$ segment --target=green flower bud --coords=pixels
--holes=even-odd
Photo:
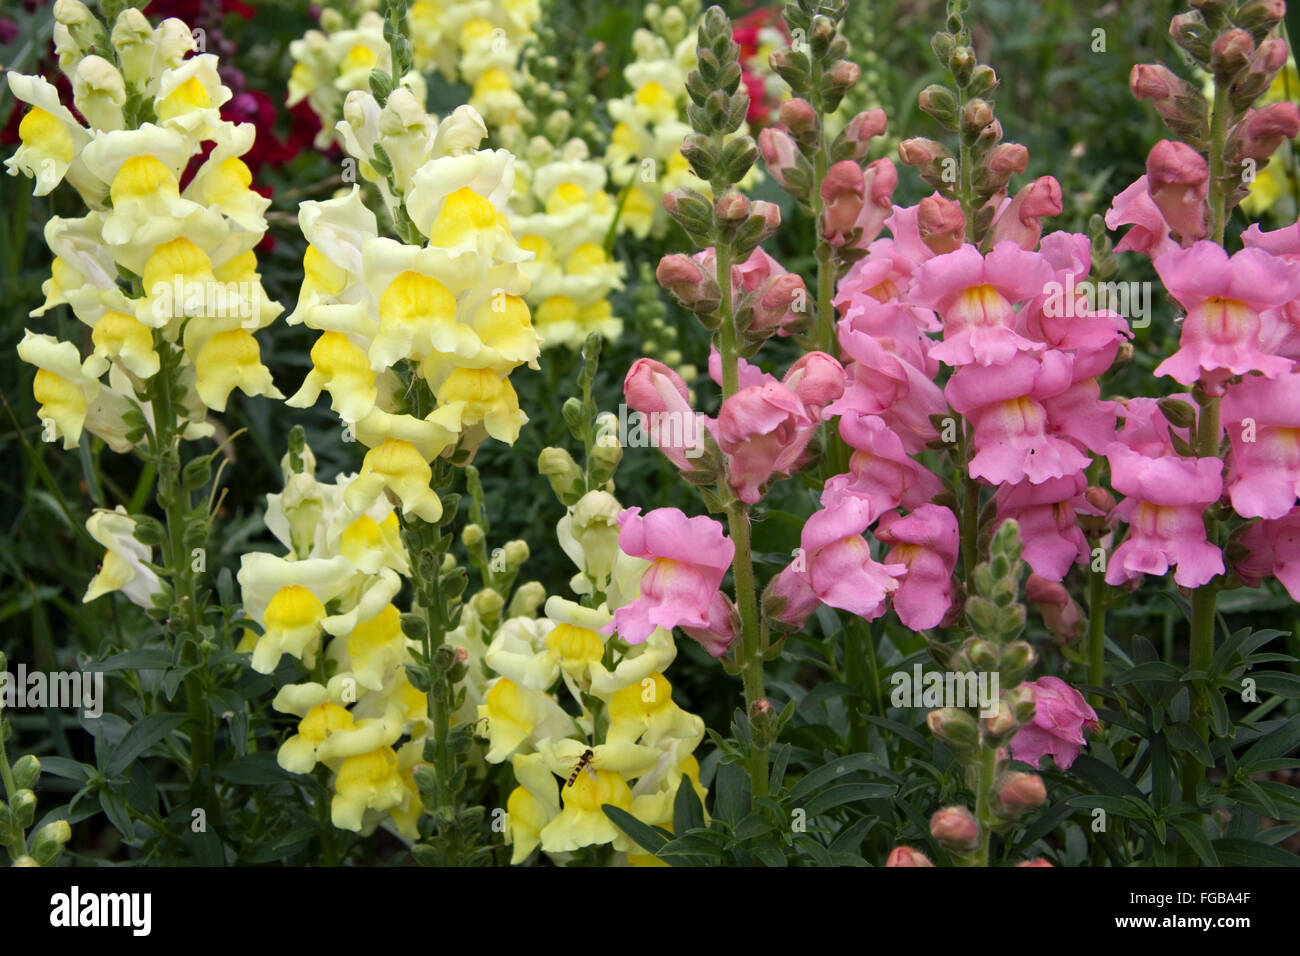
[[[24,830],[33,823],[37,800],[33,792],[29,789],[20,789],[13,796],[10,802],[10,807],[14,822],[19,829]]]
[[[56,820],[41,828],[32,838],[30,849],[31,855],[43,866],[53,864],[62,851],[63,846],[71,839],[71,829],[69,823],[65,820]]]
[[[19,789],[31,789],[35,785],[40,773],[40,762],[34,755],[29,754],[22,757],[13,765],[12,769],[15,785]]]
[[[484,543],[485,537],[485,533],[480,525],[473,523],[469,523],[463,528],[461,536],[462,544],[468,549],[472,550],[479,547]]]
[[[546,599],[545,587],[538,581],[528,581],[518,586],[514,591],[507,610],[507,617],[533,617],[538,609]]]

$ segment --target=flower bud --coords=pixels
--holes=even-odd
[[[1300,111],[1292,102],[1281,102],[1271,104],[1249,114],[1238,126],[1239,149],[1241,157],[1253,159],[1258,162],[1265,160],[1276,151],[1284,140],[1294,139],[1300,131]]]
[[[807,302],[807,291],[801,276],[795,273],[783,273],[771,278],[755,292],[752,306],[753,312],[749,332],[772,332],[791,323],[799,318],[792,313],[793,306],[799,302]]]
[[[1042,805],[1046,800],[1046,789],[1042,778],[1037,774],[1011,770],[1004,772],[996,784],[996,799],[1002,808],[1015,812]]]
[[[13,794],[10,801],[10,809],[14,825],[20,830],[24,830],[31,825],[33,820],[37,801],[35,795],[30,789],[24,788]]]
[[[973,48],[966,46],[958,46],[953,51],[948,64],[958,88],[964,89],[969,85],[973,71],[978,62]]]
[[[1012,687],[1019,683],[1036,661],[1037,656],[1033,646],[1024,641],[1012,641],[1002,646],[998,668],[1003,686]],[[1023,618],[1023,605],[1014,605],[1020,609]]]
[[[918,850],[904,846],[900,846],[892,850],[885,864],[886,867],[933,867],[934,865],[925,855]]]
[[[974,138],[995,119],[991,105],[985,100],[981,98],[976,98],[967,102],[961,113],[961,130],[964,135]]]
[[[534,617],[537,610],[547,598],[544,586],[539,581],[528,581],[516,587],[506,612],[508,617]]]
[[[922,166],[951,156],[950,151],[940,143],[930,139],[917,137],[903,140],[899,144],[898,150],[901,162],[908,166]]]
[[[965,238],[966,220],[959,203],[944,198],[935,193],[919,201],[917,224],[921,240],[936,255],[954,251],[962,246]]]
[[[527,561],[530,555],[530,550],[527,542],[521,539],[515,539],[507,542],[503,547],[503,554],[506,566],[509,571],[517,570],[521,565]]]
[[[1237,9],[1233,19],[1241,28],[1255,32],[1266,33],[1274,28],[1284,19],[1286,11],[1286,0],[1248,0]]]
[[[1059,641],[1068,642],[1078,638],[1083,621],[1081,609],[1061,583],[1048,580],[1032,573],[1026,584],[1026,598],[1038,608],[1048,629]]]
[[[468,549],[472,550],[482,545],[485,539],[485,534],[483,528],[479,525],[475,523],[470,523],[465,525],[462,531],[461,538],[462,544]]]
[[[737,222],[747,217],[750,212],[750,202],[748,198],[739,192],[732,191],[723,195],[715,204],[714,213],[717,219],[722,222]]]
[[[666,289],[686,308],[693,312],[706,314],[716,311],[721,301],[721,291],[715,278],[704,270],[697,262],[685,254],[676,253],[663,256],[656,271],[656,280]]]
[[[859,161],[867,154],[872,139],[884,133],[887,125],[886,115],[882,109],[873,109],[856,114],[849,122],[836,141],[845,144],[849,150],[845,158]]]
[[[583,472],[566,449],[555,447],[547,447],[540,453],[538,463],[539,473],[547,477],[555,494],[563,504],[570,505],[576,502],[581,495],[584,478]]]
[[[1019,724],[1010,708],[1005,701],[999,701],[996,714],[980,719],[985,732],[993,737],[1004,737],[1017,729]]]
[[[12,771],[15,787],[20,790],[33,788],[40,774],[40,761],[33,755],[29,754],[23,756],[13,764]]]
[[[1171,19],[1169,33],[1176,43],[1200,63],[1208,64],[1212,39],[1212,35],[1200,11],[1195,10],[1177,15]]]
[[[63,847],[71,838],[71,829],[67,820],[56,820],[46,825],[34,834],[30,844],[30,853],[41,866],[48,866],[55,862],[60,854]]]
[[[1189,242],[1204,238],[1208,232],[1206,225],[1206,197],[1208,192],[1209,170],[1207,163],[1199,153],[1184,143],[1164,140],[1154,146],[1147,159],[1148,192],[1173,231],[1182,239]]]
[[[781,102],[778,114],[779,121],[786,127],[794,138],[801,141],[811,137],[816,137],[820,131],[820,118],[815,109],[805,99],[794,97]]]
[[[1039,857],[1032,860],[1021,862],[1016,864],[1016,868],[1045,867],[1050,868],[1054,866],[1043,857]]]
[[[934,84],[922,90],[918,97],[918,105],[921,110],[935,118],[940,124],[949,129],[955,129],[957,124],[957,100],[951,91],[940,85]]]
[[[500,593],[492,588],[486,588],[473,595],[468,602],[471,609],[484,621],[495,621],[500,615],[505,603]]]
[[[1211,46],[1210,67],[1215,76],[1223,80],[1229,79],[1246,68],[1255,50],[1255,42],[1249,33],[1240,29],[1231,29],[1216,37]]]
[[[927,725],[934,735],[953,747],[959,753],[968,752],[979,746],[979,729],[973,717],[965,711],[957,708],[948,707],[931,711],[927,716]]]
[[[1043,176],[1020,189],[1012,200],[997,218],[993,228],[993,243],[1012,240],[1023,249],[1032,250],[1037,244],[1042,232],[1042,218],[1060,215],[1063,209],[1061,189],[1058,181],[1052,176]]]
[[[932,837],[947,849],[959,853],[968,852],[978,847],[980,842],[980,827],[973,814],[964,806],[953,806],[936,811],[932,816],[930,822],[930,832]]]

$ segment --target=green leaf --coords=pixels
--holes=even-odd
[[[605,803],[602,808],[608,818],[631,839],[649,853],[656,854],[673,836],[660,828],[647,825],[620,808]]]
[[[1250,840],[1226,838],[1213,841],[1213,849],[1224,866],[1300,866],[1300,856],[1276,847]]]
[[[159,712],[151,714],[130,728],[126,734],[110,754],[104,766],[104,774],[111,777],[121,774],[135,760],[140,757],[150,748],[176,730],[189,720],[189,714]]]
[[[1071,771],[1099,791],[1110,793],[1125,793],[1141,799],[1142,795],[1140,790],[1122,774],[1093,757],[1086,755],[1080,755],[1071,766]]]
[[[1295,699],[1300,698],[1300,675],[1281,671],[1268,671],[1256,674],[1252,672],[1249,676],[1253,678],[1258,689],[1289,699]]]
[[[1116,686],[1121,686],[1138,681],[1178,682],[1182,672],[1175,666],[1162,661],[1151,661],[1146,663],[1139,664],[1123,672],[1113,679],[1112,684]]]
[[[1210,839],[1202,828],[1200,819],[1183,817],[1172,821],[1174,827],[1206,866],[1219,867],[1223,865],[1220,861]]]
[[[690,830],[705,827],[703,809],[691,779],[688,775],[683,774],[674,801],[673,829],[676,834],[685,834]]]
[[[714,783],[714,816],[722,821],[733,826],[750,810],[750,783],[748,775],[740,765],[733,763],[719,765]]]
[[[1296,715],[1265,734],[1250,747],[1242,756],[1239,763],[1241,772],[1252,773],[1255,763],[1283,756],[1300,746],[1300,715]]]
[[[95,772],[95,767],[70,759],[56,756],[40,758],[41,772],[83,783],[90,779]]]
[[[84,669],[88,672],[102,672],[156,670],[164,670],[172,666],[172,652],[164,648],[139,648],[114,655],[101,661],[92,662]]]
[[[793,786],[789,794],[790,802],[799,803],[837,779],[870,767],[875,761],[871,754],[861,753],[836,759],[809,773]],[[893,787],[888,787],[889,792],[893,791]]]
[[[864,783],[845,783],[824,789],[808,800],[805,809],[809,817],[815,817],[833,808],[850,803],[875,799],[890,798],[896,793],[896,787],[891,785]]]
[[[229,783],[250,786],[287,783],[310,778],[288,773],[279,766],[274,753],[266,752],[257,752],[240,758],[216,770],[217,777]]]
[[[1205,767],[1212,767],[1215,763],[1214,758],[1207,744],[1193,728],[1186,723],[1169,725],[1166,729],[1166,736],[1175,749],[1184,751],[1190,754]]]

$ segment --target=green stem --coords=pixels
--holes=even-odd
[[[6,801],[12,801],[17,789],[5,748],[5,738],[3,732],[3,723],[0,719],[0,779],[4,783]],[[25,830],[14,825],[15,843],[8,848],[12,858],[16,859],[27,854],[27,846]]]
[[[1223,245],[1227,222],[1226,207],[1225,170],[1224,149],[1229,118],[1228,85],[1216,79],[1210,133],[1209,157],[1210,173],[1209,187],[1210,237],[1219,245]]]
[[[1092,570],[1089,584],[1089,633],[1088,644],[1089,666],[1089,683],[1096,687],[1103,686],[1104,676],[1104,660],[1107,592],[1104,571]],[[1095,707],[1103,703],[1098,692],[1091,695],[1091,704]]]
[[[752,720],[755,702],[765,699],[764,664],[750,534],[749,507],[734,500],[727,510],[730,535],[735,545],[735,557],[733,565],[737,607],[741,618],[741,644],[743,659],[742,676],[746,709]],[[753,746],[750,757],[751,792],[753,796],[765,796],[768,791],[768,745]]]
[[[975,861],[976,866],[985,867],[989,865],[992,826],[995,822],[992,813],[992,792],[996,773],[997,747],[983,742],[981,746],[978,784],[976,794],[976,805],[975,814],[980,830],[980,844]]]
[[[158,462],[158,500],[164,511],[167,536],[167,561],[173,592],[173,607],[179,609],[183,621],[171,623],[173,637],[177,623],[183,623],[195,643],[198,668],[191,671],[184,680],[186,705],[191,719],[189,764],[194,800],[213,815],[218,809],[211,797],[211,769],[214,759],[210,712],[205,693],[204,654],[198,647],[201,637],[201,614],[191,562],[185,551],[185,533],[192,516],[192,500],[182,481],[183,458],[180,446],[181,437],[173,397],[177,388],[177,351],[159,334],[155,344],[160,357],[160,369],[150,382],[150,396],[155,412],[155,452]],[[198,778],[202,767],[209,767],[208,783],[200,784]]]
[[[1189,665],[1190,670],[1208,672],[1213,662],[1218,582],[1213,580],[1193,592],[1191,606]],[[1198,396],[1199,411],[1195,451],[1200,458],[1219,458],[1219,413],[1220,397]],[[1211,692],[1205,680],[1198,680],[1195,685],[1196,701],[1193,710],[1193,728],[1198,737],[1209,744],[1209,716],[1206,695]],[[1197,787],[1205,779],[1205,768],[1197,761],[1189,758],[1184,768],[1182,778],[1182,793],[1184,800],[1195,803]],[[1207,540],[1217,548],[1219,535],[1218,521],[1207,514],[1204,518]]]

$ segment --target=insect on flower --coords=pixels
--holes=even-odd
[[[572,787],[582,771],[586,769],[593,779],[596,779],[596,771],[591,762],[594,756],[594,751],[590,748],[586,748],[579,757],[576,765],[569,777],[566,783],[566,788]]]

